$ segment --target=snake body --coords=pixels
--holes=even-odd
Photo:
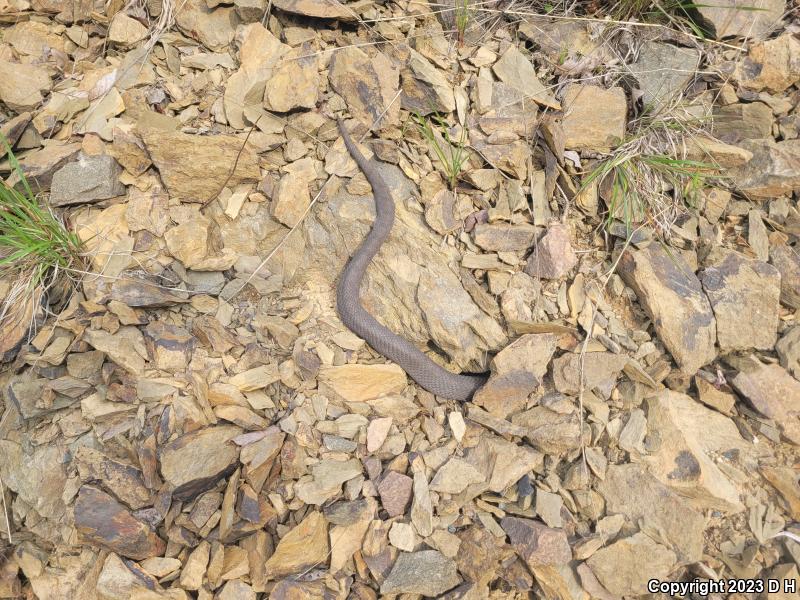
[[[475,391],[486,382],[486,376],[457,374],[446,370],[434,362],[409,341],[396,334],[377,321],[362,305],[360,297],[361,282],[369,265],[390,233],[394,222],[395,208],[389,189],[379,172],[363,155],[352,140],[343,123],[340,119],[339,128],[347,150],[363,172],[372,188],[376,209],[376,218],[369,233],[343,269],[337,288],[337,308],[341,320],[348,328],[367,342],[373,349],[405,370],[408,375],[422,387],[432,393],[445,398],[462,401],[469,400]]]

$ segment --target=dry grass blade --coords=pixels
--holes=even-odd
[[[1,476],[0,479],[0,498],[2,498],[3,511],[5,519],[5,523],[8,539],[7,541],[9,545],[13,544],[12,535],[9,516],[5,493],[5,489]]]
[[[608,206],[608,225],[615,219],[625,222],[630,232],[637,223],[649,222],[664,236],[668,236],[672,226],[688,207],[695,205],[697,194],[712,179],[718,178],[718,165],[688,158],[688,147],[691,139],[699,135],[707,135],[704,128],[707,123],[693,115],[682,103],[677,102],[654,113],[646,113],[631,123],[629,139],[598,163],[583,179],[582,190],[594,183],[607,185],[605,196]]]
[[[16,188],[0,181],[0,281],[5,282],[7,289],[0,308],[0,328],[18,325],[22,319],[33,320],[40,299],[72,268],[81,262],[80,250],[81,244],[77,236],[66,229],[60,218],[34,195],[10,147],[4,138],[0,138],[0,143],[7,153],[9,162],[20,182]]]

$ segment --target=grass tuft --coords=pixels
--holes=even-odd
[[[0,180],[0,279],[9,287],[0,307],[0,329],[10,321],[18,322],[20,312],[35,314],[32,305],[63,278],[69,270],[81,262],[81,243],[77,236],[67,230],[60,218],[34,195],[7,141],[0,136],[0,143],[5,150],[12,169],[20,180],[21,191]]]
[[[689,0],[531,0],[532,7],[550,15],[586,17],[600,19],[607,19],[618,22],[635,22],[667,25],[675,29],[691,31],[693,35],[703,38],[705,33],[698,21],[696,8],[703,4]]]
[[[455,189],[462,170],[469,158],[469,153],[467,147],[467,130],[462,125],[460,135],[457,141],[451,138],[448,125],[441,116],[434,114],[430,119],[417,114],[413,114],[414,121],[420,133],[424,137],[435,154],[447,179],[450,190]]]
[[[457,34],[457,38],[459,46],[464,46],[465,35],[472,16],[472,8],[469,0],[455,0],[456,7],[455,10],[455,23]]]
[[[606,227],[616,220],[624,222],[629,232],[639,223],[650,223],[662,236],[667,237],[673,224],[688,209],[697,205],[697,199],[701,190],[720,178],[717,164],[688,159],[687,141],[702,131],[702,124],[679,113],[675,106],[658,114],[644,114],[632,123],[629,139],[600,161],[583,179],[581,191],[595,183],[606,188],[604,195],[608,210]]]

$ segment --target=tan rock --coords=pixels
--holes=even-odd
[[[165,241],[170,252],[186,266],[190,265],[201,260],[206,256],[208,249],[208,236],[210,224],[208,220],[199,218],[190,220],[172,228],[165,233]]]
[[[654,579],[664,580],[675,565],[677,557],[671,550],[653,540],[644,533],[639,532],[632,536],[618,541],[611,545],[598,551],[589,558],[587,563],[596,577],[605,588],[617,597],[637,595],[647,593],[647,580]]]
[[[205,576],[209,560],[211,546],[208,541],[202,540],[198,545],[189,555],[183,568],[179,579],[181,587],[188,590],[198,590],[202,586]]]
[[[367,452],[374,452],[382,446],[386,439],[391,428],[393,421],[394,420],[390,417],[373,419],[370,423],[367,429]]]
[[[800,140],[794,139],[776,142],[771,139],[762,140],[746,140],[742,142],[743,148],[752,154],[751,160],[731,172],[733,182],[737,189],[758,198],[774,198],[800,189]]]
[[[783,92],[800,79],[800,42],[792,34],[784,34],[776,38],[752,45],[747,57],[737,64],[736,75],[743,87],[758,91],[765,90],[777,94]]]
[[[399,72],[380,51],[372,58],[359,48],[351,46],[342,48],[333,55],[330,62],[329,77],[332,88],[345,99],[350,114],[366,125],[371,125],[383,115],[378,125],[380,129],[398,123],[400,104],[393,101],[399,87]]]
[[[739,253],[732,251],[713,250],[707,261],[707,265],[700,275],[700,279],[715,315],[719,348],[722,353],[752,349],[771,349],[776,343],[779,316],[780,274],[775,267],[764,262],[749,259]]]
[[[277,365],[271,364],[253,368],[238,374],[230,378],[229,383],[233,385],[241,392],[248,392],[262,389],[267,386],[280,380],[280,376]]]
[[[130,17],[123,12],[118,12],[113,16],[108,32],[108,40],[122,45],[132,45],[146,38],[149,32],[147,28],[137,20]]]
[[[212,50],[221,50],[229,46],[233,39],[236,27],[240,21],[234,7],[217,7],[211,10],[205,0],[185,0],[175,9],[175,22],[178,28],[188,36],[200,42]]]
[[[561,105],[544,86],[538,79],[533,64],[519,51],[515,45],[511,44],[506,51],[491,68],[500,80],[521,92],[525,97],[533,100],[539,104],[557,110],[561,109]]]
[[[698,398],[701,402],[723,414],[728,416],[732,416],[732,410],[736,402],[736,398],[731,392],[720,389],[700,375],[695,375],[695,384],[698,394]]]
[[[295,109],[302,108],[310,109],[315,107],[318,99],[320,75],[318,65],[318,59],[309,43],[300,47],[291,49],[283,55],[274,69],[272,76],[266,83],[264,97],[264,106],[269,110],[277,112],[288,112]]]
[[[422,114],[427,114],[433,110],[449,113],[455,109],[456,104],[452,85],[447,79],[444,74],[422,55],[411,49],[408,64],[408,70],[404,72],[402,77],[403,105]]]
[[[101,330],[85,330],[83,340],[96,349],[106,354],[109,359],[132,374],[137,375],[143,374],[145,365],[145,357],[147,353],[143,335],[137,327],[122,327],[114,334]]]
[[[362,473],[362,466],[359,460],[355,459],[344,461],[332,459],[324,459],[311,467],[312,476],[297,483],[295,488],[297,496],[307,504],[321,505],[340,492],[343,483],[358,476]]]
[[[13,110],[17,112],[21,112],[34,109],[44,101],[44,96],[52,87],[52,82],[48,70],[43,67],[35,65],[15,63],[0,59],[0,100]]]
[[[407,523],[394,522],[389,532],[389,540],[392,546],[400,550],[408,552],[412,552],[420,541],[414,530],[413,526]]]
[[[175,498],[185,500],[191,499],[214,486],[216,482],[232,473],[238,464],[239,448],[230,441],[242,432],[241,428],[231,425],[218,425],[184,434],[162,447],[159,454],[161,475],[174,489],[173,494]]]
[[[784,368],[776,364],[762,364],[756,357],[752,356],[741,362],[741,371],[731,381],[732,386],[758,411],[768,418],[773,419],[785,438],[795,445],[800,445],[800,382],[789,374]]]
[[[620,274],[627,284],[633,288],[648,314],[653,320],[657,334],[683,371],[692,374],[715,358],[716,325],[712,309],[699,281],[693,271],[679,256],[669,254],[658,244],[651,244],[647,249],[624,253],[620,262]]]
[[[358,14],[352,9],[341,3],[332,3],[321,0],[275,0],[274,6],[285,12],[311,17],[326,19],[334,19],[345,22],[351,22],[358,20]]]
[[[256,182],[261,178],[255,149],[249,143],[242,148],[245,139],[230,135],[199,136],[153,129],[144,131],[142,136],[148,152],[161,177],[170,196],[181,201],[194,202],[205,202],[216,197],[223,185],[234,186],[241,183]]]
[[[562,122],[566,148],[576,150],[607,151],[617,146],[624,140],[625,134],[627,110],[627,101],[624,91],[619,87],[604,89],[594,85],[568,84],[564,92],[564,114]]]
[[[269,579],[274,579],[293,574],[298,574],[311,567],[325,567],[328,559],[329,544],[327,528],[327,523],[322,513],[314,511],[310,513],[302,522],[281,538],[273,554],[266,562],[266,574]]]
[[[387,395],[396,394],[402,391],[407,383],[405,372],[398,366],[391,364],[363,365],[353,364],[330,367],[323,367],[320,372],[320,383],[329,387],[333,392],[347,401],[358,402],[363,402]]]
[[[701,510],[714,509],[734,513],[743,510],[739,489],[715,463],[715,456],[735,454],[747,469],[748,453],[739,431],[729,418],[707,408],[684,394],[667,390],[647,399],[647,418],[649,431],[659,431],[661,444],[657,451],[645,457],[645,462],[660,481],[690,501],[693,507]]]
[[[698,135],[687,140],[687,158],[715,167],[730,168],[743,166],[753,158],[753,152],[741,147]]]
[[[283,175],[276,187],[270,212],[273,217],[288,227],[294,227],[300,222],[311,202],[308,179],[299,174],[290,172]]]
[[[163,577],[176,571],[181,567],[181,561],[175,558],[157,557],[151,557],[141,562],[140,564],[144,570],[155,577]]]
[[[10,44],[17,52],[39,59],[49,52],[54,51],[64,52],[65,48],[64,38],[54,32],[52,28],[45,23],[34,21],[22,21],[14,24],[4,30],[3,42]]]
[[[443,466],[439,468],[430,484],[430,490],[450,494],[458,494],[472,484],[484,482],[484,477],[482,473],[471,464],[465,460],[457,457],[451,457]]]
[[[786,6],[785,0],[760,0],[757,6],[758,10],[752,11],[753,4],[751,0],[719,0],[712,3],[705,3],[696,7],[704,22],[708,24],[718,40],[731,37],[755,38],[759,39],[764,37],[780,25]]]
[[[234,129],[242,129],[246,126],[242,116],[248,108],[260,107],[263,102],[265,85],[273,73],[273,69],[281,57],[290,49],[282,43],[259,22],[246,25],[238,35],[241,39],[240,50],[240,68],[228,78],[225,88],[223,104],[228,122]]]

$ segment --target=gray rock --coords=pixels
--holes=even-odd
[[[81,157],[77,162],[69,163],[54,173],[51,185],[50,201],[55,206],[61,206],[88,203],[123,195],[126,189],[119,179],[122,169],[115,159],[108,155]]]
[[[625,253],[619,262],[620,274],[625,281],[636,293],[645,310],[652,320],[658,336],[683,371],[691,374],[715,358],[716,324],[711,306],[696,275],[677,252],[667,254],[661,244],[653,244],[646,249]]]
[[[735,251],[720,249],[713,251],[709,258],[713,261],[699,276],[711,304],[716,319],[718,344],[722,352],[750,349],[771,349],[776,342],[779,316],[780,274],[776,268],[764,262],[750,259]]]
[[[694,71],[699,63],[700,54],[696,49],[678,47],[673,45],[655,42],[644,43],[637,60],[629,69],[636,78],[643,93],[643,104],[657,108],[668,102],[683,91],[694,75]]]
[[[477,224],[473,232],[475,243],[486,251],[527,251],[533,243],[537,228],[526,224],[487,224]]]
[[[759,4],[754,4],[753,0],[716,0],[712,2],[698,2],[695,8],[717,39],[733,37],[763,38],[777,27],[780,23],[786,7],[786,0],[760,0]],[[759,10],[755,11],[751,10],[752,6],[758,6]]]
[[[380,590],[381,594],[418,594],[435,597],[462,583],[458,574],[455,562],[434,550],[426,550],[412,553],[401,553]]]
[[[734,143],[747,139],[759,139],[771,137],[772,127],[774,116],[772,111],[766,104],[758,102],[738,103],[715,108],[713,122],[713,133],[721,140],[728,143]]]

